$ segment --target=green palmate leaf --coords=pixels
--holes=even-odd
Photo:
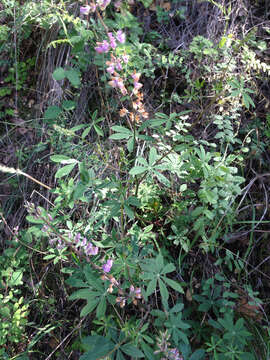
[[[93,125],[94,128],[97,134],[102,137],[104,136],[103,130],[99,127],[101,126],[99,126],[95,124],[96,125]]]
[[[134,137],[132,137],[128,140],[127,144],[127,148],[130,153],[133,151],[134,147]]]
[[[126,354],[132,357],[143,358],[144,356],[143,352],[136,347],[131,343],[127,343],[129,344],[123,344],[125,345],[121,346],[121,350]]]
[[[80,313],[80,316],[83,317],[87,315],[93,311],[96,307],[98,304],[99,300],[96,299],[91,302],[88,302],[82,309]]]
[[[153,279],[149,282],[149,283],[147,287],[146,295],[148,296],[152,294],[156,289],[157,283],[157,279],[155,278]]]
[[[60,163],[64,160],[68,160],[69,158],[68,156],[62,155],[54,155],[49,158],[54,162],[59,163]]]
[[[196,350],[190,357],[189,360],[201,360],[205,359],[205,350],[201,349]]]
[[[116,356],[116,360],[126,360],[126,359],[121,351],[118,349],[117,352]]]
[[[136,166],[132,168],[129,172],[129,174],[133,176],[141,174],[147,171],[149,169],[143,166]]]
[[[65,166],[57,171],[55,175],[55,178],[60,178],[67,175],[72,171],[76,164],[77,163],[72,163],[74,164],[70,164]]]
[[[114,140],[118,140],[129,139],[131,135],[126,133],[117,133],[113,134],[108,138]]]
[[[44,220],[36,218],[36,217],[29,215],[27,216],[26,217],[27,221],[34,224],[44,224]]]
[[[173,280],[166,277],[162,277],[163,280],[172,288],[176,291],[180,292],[180,293],[184,294],[184,291],[181,285],[177,282]]]
[[[60,81],[58,80],[63,80],[66,76],[65,71],[62,67],[60,67],[58,68],[54,71],[52,75],[55,80]]]
[[[162,271],[163,267],[164,267],[164,263],[163,256],[159,253],[157,257],[156,258],[156,264],[158,271]]]
[[[153,351],[150,346],[149,347],[146,343],[142,342],[141,345],[141,347],[145,355],[146,359],[151,360],[155,360],[156,358]]]
[[[127,200],[128,204],[136,207],[140,207],[141,206],[141,202],[140,201],[137,197],[133,196],[130,196]]]
[[[83,140],[84,139],[86,138],[86,137],[89,133],[91,129],[91,126],[87,127],[83,132],[81,136]]]
[[[170,187],[170,181],[162,174],[157,171],[154,171],[154,172],[156,175],[159,181],[165,185],[165,186]]]
[[[96,310],[96,315],[99,320],[101,318],[104,317],[106,310],[106,299],[104,295],[100,300]]]
[[[105,356],[111,352],[112,352],[115,347],[115,345],[111,341],[104,337],[97,335],[93,336],[89,336],[85,338],[82,339],[83,345],[87,351],[85,354],[80,357],[80,360],[95,360],[104,358]]]
[[[168,302],[169,294],[166,286],[162,280],[160,279],[158,280],[161,296],[163,305],[166,309],[168,306]]]
[[[70,300],[81,299],[90,299],[90,300],[94,298],[95,296],[91,291],[91,290],[88,286],[87,288],[78,290],[71,294],[69,297]]]
[[[250,105],[252,105],[252,107],[255,107],[255,105],[252,99],[247,93],[243,93],[242,95],[243,101],[244,104],[247,109],[249,109]]]
[[[175,270],[175,266],[171,263],[168,264],[167,263],[163,269],[162,268],[161,274],[164,274],[172,272]]]
[[[122,126],[115,125],[114,127],[113,125],[111,129],[116,132],[123,133],[131,135],[133,135],[132,131],[127,128],[126,128]]]
[[[134,219],[134,213],[132,209],[127,205],[125,203],[124,208],[126,213],[128,217],[132,220]]]
[[[153,146],[150,150],[149,157],[149,165],[152,166],[155,162],[157,158],[157,152],[155,148]]]

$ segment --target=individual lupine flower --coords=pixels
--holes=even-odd
[[[84,247],[84,251],[87,256],[92,255],[97,255],[98,253],[98,247],[92,246],[94,245],[90,242]]]
[[[122,59],[125,64],[127,64],[129,59],[129,56],[127,55],[122,55]]]
[[[96,10],[97,5],[94,3],[90,3],[89,8],[90,6],[90,12],[93,12],[93,14]]]
[[[76,246],[80,246],[80,242],[81,234],[79,233],[78,232],[75,236],[74,241]]]
[[[132,79],[133,77],[134,82],[138,82],[141,76],[141,73],[137,73],[135,70],[131,75]]]
[[[80,245],[81,247],[85,247],[87,243],[87,239],[84,237],[81,242]]]
[[[110,260],[106,260],[108,261],[104,264],[102,266],[103,271],[106,273],[110,272],[111,268],[113,264],[113,260],[112,259],[108,259]]]
[[[111,61],[106,61],[106,65],[108,65],[108,67],[106,69],[107,72],[111,74],[113,74],[115,70],[114,63]]]
[[[136,305],[138,304],[137,299],[141,299],[142,298],[141,289],[138,287],[137,286],[136,290],[132,284],[130,287],[130,295],[133,299],[133,304]]]
[[[43,227],[41,229],[42,232],[46,233],[49,229],[48,225],[44,224],[46,225],[43,225]]]
[[[83,15],[88,15],[91,9],[89,5],[85,5],[87,6],[81,6],[80,9],[80,14]]]
[[[125,33],[122,32],[122,30],[118,30],[116,34],[116,38],[121,44],[125,43],[126,37]]]
[[[122,108],[121,110],[120,108],[119,115],[121,117],[123,117],[129,113],[129,112],[126,108]]]
[[[116,303],[120,305],[121,309],[122,308],[125,306],[126,302],[126,298],[122,296],[120,296],[116,298]]]
[[[118,76],[112,77],[112,80],[107,83],[114,88],[119,88],[122,94],[125,95],[127,94],[127,91],[124,85],[123,79]]]
[[[103,12],[109,4],[110,4],[111,0],[97,0],[97,4],[100,8]]]
[[[176,348],[171,349],[169,351],[169,355],[171,360],[183,360],[183,359],[182,355],[180,358],[179,350]]]
[[[108,36],[110,41],[110,45],[112,49],[115,49],[117,45],[116,42],[115,38],[112,33],[113,32],[108,32]]]
[[[118,60],[117,58],[116,63],[115,65],[117,70],[120,71],[123,69],[122,65],[119,59]]]
[[[118,10],[121,8],[122,2],[121,0],[117,0],[114,4],[114,7]]]
[[[116,76],[111,78],[113,79],[107,83],[114,88],[119,88],[123,86],[124,84],[123,85],[123,80],[119,77]]]
[[[133,85],[134,86],[133,93],[136,94],[138,93],[138,90],[144,85],[141,83],[139,83],[139,80],[141,75],[140,73],[136,73],[136,71],[130,76],[132,77],[134,82]]]
[[[95,47],[96,52],[99,53],[107,53],[110,49],[110,43],[109,45],[108,41],[104,40],[103,42],[97,42],[97,45],[99,46]]]

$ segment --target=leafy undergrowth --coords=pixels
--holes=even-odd
[[[270,134],[269,91],[269,6],[267,2],[246,0],[240,2],[181,0],[163,2],[147,0],[135,1],[118,1],[100,0],[87,4],[70,1],[26,1],[3,0],[0,6],[0,54],[1,173],[0,338],[0,359],[71,359],[75,360],[116,359],[220,360],[224,359],[265,360],[270,358],[269,306],[269,159]]]

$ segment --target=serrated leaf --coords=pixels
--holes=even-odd
[[[55,177],[56,178],[60,178],[67,175],[72,171],[76,164],[77,163],[73,163],[68,165],[67,165],[61,168],[56,172]]]
[[[78,87],[79,86],[81,82],[80,79],[80,75],[79,71],[75,70],[76,69],[72,69],[70,70],[66,70],[65,73],[66,76],[71,83],[74,87]]]
[[[62,106],[64,110],[69,111],[75,109],[76,104],[75,101],[69,100],[65,100],[64,102],[63,100]]]
[[[52,75],[55,80],[57,81],[62,80],[66,77],[65,70],[61,67],[60,67],[56,69],[55,70]]]
[[[62,111],[60,107],[56,106],[49,106],[45,112],[44,115],[44,119],[47,120],[51,120],[55,119],[60,115],[61,111]]]

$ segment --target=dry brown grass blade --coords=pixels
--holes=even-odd
[[[4,165],[0,164],[0,171],[5,172],[3,173],[8,173],[13,174],[22,175],[28,178],[41,186],[47,188],[45,189],[51,190],[52,188],[45,184],[34,178],[30,175],[24,172],[19,169],[11,168]]]

